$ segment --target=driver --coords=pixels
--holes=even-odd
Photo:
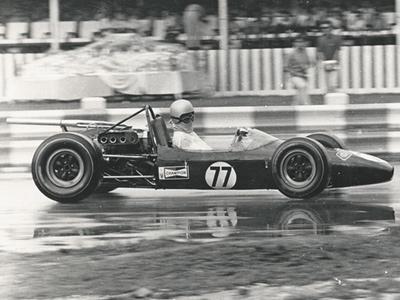
[[[172,141],[174,147],[186,150],[212,150],[212,148],[203,141],[193,130],[194,113],[194,109],[190,101],[184,99],[180,99],[173,102],[170,107],[170,113],[171,119],[170,123],[174,131]]]

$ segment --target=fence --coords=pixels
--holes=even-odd
[[[199,58],[200,67],[206,70],[219,96],[252,95],[287,95],[294,92],[288,83],[287,76],[283,71],[283,64],[285,57],[291,49],[286,48],[280,49],[232,49],[228,51],[218,50],[203,50],[196,52]],[[339,87],[341,91],[349,94],[360,93],[393,93],[400,92],[400,52],[396,45],[379,45],[377,46],[360,46],[342,47],[340,58],[340,66]],[[13,99],[8,90],[8,80],[17,75],[18,69],[23,65],[40,57],[45,54],[0,54],[0,99]],[[322,68],[318,66],[310,70],[310,94],[319,94],[323,92],[325,80]],[[308,48],[309,56],[315,57],[316,48]]]
[[[288,83],[287,76],[283,71],[283,64],[285,57],[291,49],[266,49],[230,50],[226,52],[218,50],[212,50],[200,53],[204,59],[208,72],[217,91],[222,95],[279,95],[293,93],[292,89]],[[400,92],[400,53],[395,45],[363,46],[342,47],[340,55],[340,66],[339,87],[342,92],[350,93],[387,93]],[[310,69],[309,78],[311,94],[321,94],[325,89],[325,82],[324,73],[320,65]],[[310,57],[316,57],[316,48],[307,48]]]

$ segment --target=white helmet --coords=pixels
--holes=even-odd
[[[190,114],[194,114],[194,109],[190,101],[184,99],[180,99],[173,102],[170,107],[170,115],[172,119],[177,120],[181,120],[181,117],[184,115]]]

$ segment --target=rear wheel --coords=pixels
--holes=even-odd
[[[101,185],[99,186],[95,189],[93,193],[96,194],[106,194],[116,189],[118,187],[103,185]]]
[[[92,140],[85,136],[80,134],[70,132],[57,134],[48,138],[39,146],[34,155],[32,162],[32,173],[34,181],[41,192],[48,197],[56,201],[64,203],[75,203],[89,196],[99,184],[101,180],[101,159],[95,145]]]
[[[307,138],[293,138],[282,143],[277,149],[273,155],[272,160],[272,174],[278,189],[285,195],[291,198],[310,198],[322,192],[329,183],[331,170],[331,165],[325,148],[317,141]]]

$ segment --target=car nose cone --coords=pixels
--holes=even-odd
[[[388,163],[387,164],[386,170],[384,170],[384,174],[382,174],[383,178],[385,178],[385,181],[389,181],[393,178],[394,172],[394,167]]]
[[[353,186],[383,183],[391,180],[394,174],[394,167],[387,162],[377,157],[367,154],[350,151],[341,150],[336,153],[334,157],[332,157],[333,161],[332,172],[332,187],[338,187]]]
[[[385,161],[376,157],[366,154],[358,154],[362,160],[360,164],[362,170],[360,170],[360,184],[372,184],[377,183],[386,182],[391,180],[394,174],[394,168],[392,165]]]

